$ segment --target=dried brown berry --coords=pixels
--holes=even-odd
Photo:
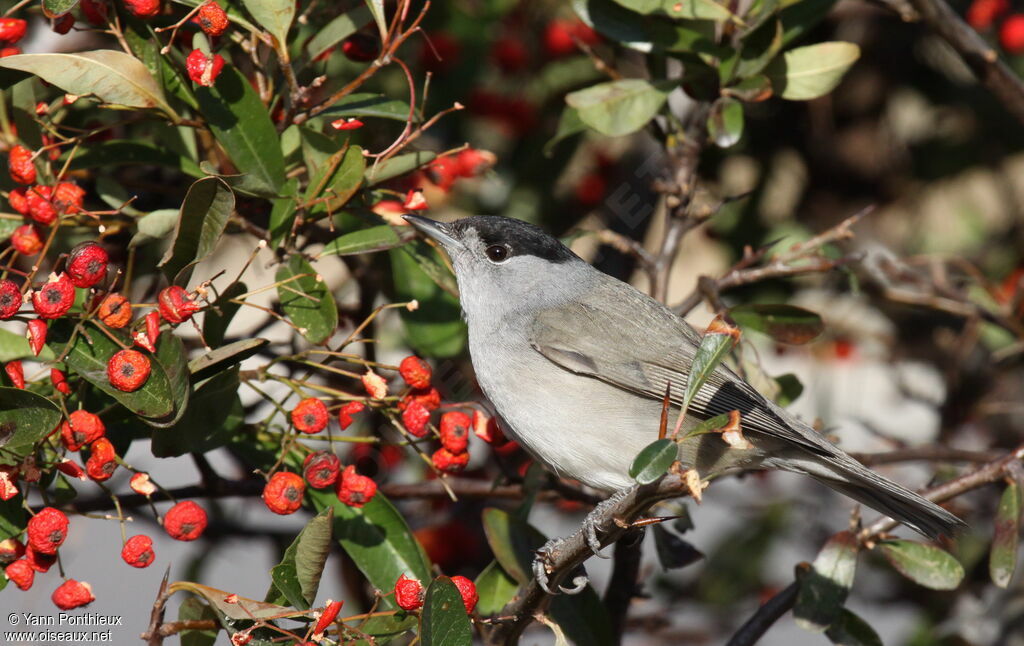
[[[39,355],[46,341],[48,331],[48,327],[46,321],[42,319],[34,319],[28,322],[26,330],[26,335],[31,349],[36,356]]]
[[[45,507],[29,520],[26,531],[28,544],[34,551],[44,554],[54,555],[67,536],[69,521],[64,513],[52,507]]]
[[[102,482],[107,480],[112,476],[118,465],[116,452],[111,442],[107,438],[103,437],[93,442],[90,446],[90,455],[86,463],[86,472],[91,479],[97,482]]]
[[[339,413],[339,422],[342,430],[346,429],[353,423],[353,416],[365,410],[366,406],[363,402],[357,401],[351,401],[342,406]]]
[[[404,358],[400,364],[399,369],[400,374],[409,386],[415,389],[426,389],[430,387],[432,376],[432,370],[429,364],[424,360],[414,355]]]
[[[92,287],[105,278],[109,259],[107,252],[97,243],[89,241],[80,244],[71,250],[65,269],[74,287],[87,288]]]
[[[396,604],[402,609],[408,611],[412,611],[420,608],[423,604],[425,591],[419,580],[407,577],[403,573],[395,583],[394,592]]]
[[[63,610],[69,610],[90,604],[95,598],[92,593],[92,587],[87,583],[83,582],[79,582],[73,579],[69,579],[59,586],[54,592],[51,598],[54,604],[59,608]]]
[[[362,507],[373,498],[377,490],[377,485],[373,480],[356,472],[355,467],[350,465],[343,471],[342,476],[337,482],[336,492],[340,502],[353,507]]]
[[[175,505],[164,515],[164,530],[174,539],[184,541],[190,541],[198,539],[205,529],[208,521],[206,512],[194,502],[189,500],[180,502]]]
[[[67,275],[63,273],[57,275],[52,275],[49,281],[33,293],[32,302],[35,312],[43,319],[53,319],[61,317],[69,311],[74,302],[75,294],[74,287]]]
[[[454,454],[465,452],[468,446],[468,440],[470,432],[471,420],[469,416],[459,411],[453,411],[442,414],[440,428],[440,439],[443,447]]]
[[[158,296],[159,313],[164,319],[173,324],[180,324],[190,319],[200,308],[185,289],[177,285],[173,285],[161,290]]]
[[[125,7],[135,16],[139,18],[150,18],[158,14],[161,9],[161,0],[124,0]]]
[[[108,294],[100,304],[98,311],[98,317],[103,323],[112,328],[119,329],[124,327],[131,321],[132,315],[131,303],[123,296],[119,294]]]
[[[454,576],[450,579],[460,593],[467,613],[472,613],[477,604],[479,597],[474,583],[465,577],[461,576]]]
[[[430,411],[418,400],[412,400],[403,410],[401,415],[403,424],[410,433],[416,437],[423,437],[427,434],[430,415]]]
[[[30,256],[38,254],[42,249],[44,245],[43,239],[35,225],[31,224],[25,224],[18,227],[11,235],[11,243],[15,250],[22,255]]]
[[[127,563],[133,567],[140,568],[145,568],[152,564],[155,559],[155,555],[152,547],[153,543],[152,539],[148,536],[144,535],[135,535],[127,540],[121,552],[122,559]]]
[[[303,473],[306,480],[313,488],[318,489],[326,488],[334,484],[338,477],[340,469],[340,461],[336,454],[323,451],[308,454],[303,463]]]
[[[17,183],[28,185],[35,183],[37,176],[36,170],[33,159],[33,152],[21,145],[16,145],[10,150],[8,162],[11,178]],[[3,30],[3,23],[7,21],[17,19],[0,19],[0,34]]]
[[[218,54],[214,54],[212,59],[205,54],[199,49],[194,49],[186,59],[186,68],[189,78],[196,84],[209,87],[214,85],[216,79],[219,75],[224,65],[224,58]]]
[[[280,471],[272,476],[265,486],[262,494],[262,498],[267,507],[276,514],[287,515],[296,512],[301,506],[304,498],[305,484],[302,478],[296,473]]]
[[[222,35],[229,25],[229,20],[225,11],[215,0],[211,0],[200,7],[195,18],[193,19],[208,36],[214,37]]]
[[[5,569],[5,575],[11,581],[21,590],[26,590],[30,589],[34,581],[35,571],[27,561],[23,559],[19,559],[8,565]]]
[[[132,392],[142,387],[150,375],[151,367],[149,359],[140,352],[130,349],[126,349],[115,353],[108,362],[107,371],[108,379],[111,385],[124,392]]]
[[[456,473],[462,471],[467,465],[470,457],[468,452],[454,453],[445,448],[440,448],[432,456],[432,462],[435,467],[441,471],[448,473]]]
[[[299,431],[309,434],[313,434],[323,430],[327,426],[329,419],[329,413],[324,402],[316,398],[308,398],[299,402],[297,406],[291,411],[291,419],[293,424]]]
[[[4,371],[12,383],[15,388],[21,389],[25,389],[25,382],[23,366],[21,360],[13,360],[4,365]]]
[[[19,310],[23,301],[23,297],[18,286],[14,281],[8,279],[0,280],[0,320],[5,320],[14,316]]]
[[[0,19],[0,42],[9,45],[13,45],[23,38],[27,29],[27,22],[22,19],[5,17]]]

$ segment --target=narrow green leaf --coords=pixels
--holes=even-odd
[[[354,93],[347,96],[321,114],[321,118],[333,120],[342,117],[375,117],[405,122],[409,119],[410,107],[406,101],[391,98],[385,95],[370,93]]]
[[[79,0],[42,0],[41,4],[44,16],[47,18],[56,18],[73,10],[78,4]]]
[[[287,35],[293,21],[296,7],[296,3],[291,0],[243,0],[243,4],[256,21],[271,34],[283,46],[287,44]]]
[[[16,536],[23,533],[27,523],[26,512],[22,505],[22,500],[19,495],[7,501],[0,500],[0,541]]]
[[[722,97],[713,104],[707,121],[708,134],[717,146],[721,148],[728,148],[736,144],[742,135],[744,126],[743,106],[738,100],[727,97]]]
[[[994,583],[1001,588],[1007,588],[1016,570],[1021,518],[1021,489],[1019,483],[1013,482],[1004,489],[995,518],[995,526],[989,562],[989,572]]]
[[[703,19],[714,20],[738,20],[734,14],[726,7],[712,0],[614,0],[619,4],[627,8],[642,14],[651,14],[655,13],[673,18]]]
[[[803,393],[803,385],[797,377],[793,373],[788,373],[774,378],[780,390],[775,402],[784,407],[785,407],[796,400]]]
[[[448,357],[456,355],[464,349],[466,340],[466,328],[457,299],[437,282],[444,281],[446,288],[454,288],[451,272],[437,259],[437,253],[421,241],[415,240],[389,252],[395,296],[401,301],[418,300],[419,308],[412,312],[401,310],[400,315],[405,328],[408,343],[422,355],[433,357]]]
[[[629,470],[629,475],[642,485],[654,482],[667,472],[672,463],[677,459],[678,448],[675,442],[667,438],[662,438],[646,446],[634,459]]]
[[[297,200],[293,197],[284,197],[273,200],[270,216],[269,229],[271,235],[271,242],[274,247],[281,246],[285,239],[292,231],[297,214]],[[298,182],[296,178],[291,178],[286,183],[283,193],[293,195],[298,192]]]
[[[798,625],[807,630],[814,632],[823,632],[839,620],[846,598],[853,583],[859,546],[855,536],[850,531],[843,531],[832,536],[825,544],[817,556],[810,571],[802,577],[794,611],[794,616]]]
[[[160,209],[151,212],[138,219],[136,223],[137,231],[129,243],[129,248],[133,248],[138,246],[157,241],[162,241],[170,238],[174,230],[178,226],[180,209]]]
[[[140,141],[112,140],[86,146],[76,154],[70,163],[70,168],[74,170],[93,168],[104,168],[123,165],[141,166],[148,165],[157,165],[177,169],[187,175],[201,179],[204,175],[197,164],[192,160],[165,148],[158,147],[152,144]]]
[[[479,598],[477,610],[482,616],[494,615],[501,611],[504,607],[514,596],[518,588],[516,581],[506,573],[497,561],[492,561],[476,578],[475,583]]]
[[[0,363],[4,363],[18,359],[33,358],[35,355],[29,346],[28,341],[24,333],[18,333],[5,329],[0,328]],[[54,358],[54,354],[48,347],[44,347],[39,357],[42,360],[50,360]],[[22,223],[17,221],[19,225]]]
[[[35,87],[39,80],[32,78],[28,78],[14,85],[11,89],[12,117],[16,128],[18,139],[31,150],[37,150],[43,145],[42,138],[42,131],[35,113],[36,100]],[[36,161],[37,170],[42,171],[46,170],[45,156],[40,156]]]
[[[840,611],[840,617],[825,633],[829,640],[837,646],[882,646],[882,641],[874,630],[862,619],[845,608]]]
[[[576,109],[582,122],[603,134],[610,136],[621,136],[633,133],[646,125],[658,112],[664,104],[670,91],[674,88],[674,82],[662,82],[654,84],[642,79],[623,79],[599,84],[566,95],[567,104]]]
[[[275,279],[279,284],[277,288],[278,296],[285,315],[297,326],[304,337],[312,343],[317,344],[323,343],[334,333],[338,323],[338,314],[334,299],[326,284],[309,263],[301,255],[295,255],[276,272]]]
[[[797,2],[786,3],[779,15],[784,27],[783,46],[787,45],[794,41],[799,39],[820,23],[836,4],[837,0],[801,0]]]
[[[406,242],[399,237],[396,229],[388,225],[381,225],[340,235],[326,244],[320,255],[330,255],[347,256],[386,250],[398,247]]]
[[[364,174],[364,181],[369,186],[374,186],[394,178],[406,174],[427,164],[436,157],[435,153],[428,151],[418,151],[395,156],[382,163],[368,166]]]
[[[937,590],[951,590],[958,587],[964,576],[963,566],[949,553],[934,546],[914,541],[904,540],[892,540],[880,543],[879,548],[886,559],[899,573],[924,587]]]
[[[175,414],[164,420],[154,420],[150,422],[154,427],[170,427],[181,418],[187,407],[191,393],[191,386],[187,354],[184,344],[179,336],[172,334],[161,334],[157,342],[157,353],[151,358],[161,365],[168,380],[172,399],[175,404]]]
[[[734,307],[729,310],[729,315],[741,328],[754,330],[768,335],[780,343],[795,344],[805,344],[817,338],[824,330],[824,324],[819,314],[802,308],[785,304],[749,304]]]
[[[777,95],[790,100],[810,100],[826,94],[836,87],[848,69],[856,62],[860,55],[860,50],[857,44],[843,42],[827,42],[801,47],[785,52],[782,57],[777,58],[765,68],[765,74],[771,81]]]
[[[723,324],[716,318],[703,336],[691,365],[691,371],[687,378],[682,407],[680,414],[684,415],[693,399],[714,371],[737,342],[737,338],[725,331],[717,331]]]
[[[310,59],[316,58],[343,40],[355,33],[372,19],[372,14],[367,6],[357,6],[342,13],[320,28],[306,46],[306,52]]]
[[[194,582],[184,581],[176,581],[167,587],[168,594],[181,591],[192,593],[206,600],[209,605],[218,615],[221,619],[225,618],[238,621],[269,618],[287,613],[294,609],[238,596],[236,601],[229,602],[225,600],[234,594],[229,592]]]
[[[159,263],[168,279],[179,285],[186,285],[191,275],[190,268],[211,254],[224,231],[235,204],[234,194],[224,181],[216,177],[207,177],[192,184],[182,204],[178,221],[173,236],[173,242]]]
[[[35,443],[47,436],[58,424],[62,417],[60,409],[48,399],[40,395],[29,391],[11,387],[0,387],[0,464],[14,464],[30,452]]]
[[[382,41],[385,40],[388,30],[388,21],[385,13],[384,0],[365,0],[366,6],[370,11],[377,26]]]
[[[188,362],[187,367],[194,381],[204,379],[235,365],[256,354],[264,347],[269,344],[269,340],[262,338],[248,338],[233,342],[229,344],[217,347],[200,355]]]
[[[315,599],[332,540],[333,508],[328,507],[310,520],[286,550],[281,562],[272,568],[271,575],[273,583],[266,600],[270,602],[279,603],[286,601],[296,608],[307,609],[311,607]]]
[[[200,453],[216,449],[229,443],[244,418],[238,398],[239,380],[237,367],[219,373],[204,381],[197,382],[184,413],[176,423],[167,428],[156,428],[151,435],[151,450],[155,457],[175,457],[194,452]]]
[[[308,213],[313,216],[325,213],[332,213],[345,205],[360,187],[366,166],[361,147],[355,146],[348,146],[331,155],[316,176],[312,178],[304,196],[304,201],[309,204]]]
[[[561,113],[555,135],[545,144],[543,151],[546,156],[552,155],[557,144],[566,139],[580,133],[586,131],[586,125],[581,119],[577,110],[567,104],[563,109]]]
[[[425,646],[471,646],[473,641],[472,627],[459,591],[448,577],[438,577],[431,582],[426,591],[420,627],[420,641]]]
[[[242,305],[230,301],[248,293],[248,287],[243,283],[237,282],[231,284],[221,292],[210,308],[205,311],[203,322],[203,335],[206,340],[213,348],[222,344],[231,321]]]

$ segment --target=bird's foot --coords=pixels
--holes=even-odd
[[[577,594],[585,589],[588,583],[588,578],[582,564],[577,567],[570,576],[572,583],[571,587],[559,584],[557,591],[551,589],[549,578],[550,568],[555,557],[565,541],[561,538],[553,538],[546,542],[537,552],[537,556],[532,565],[533,573],[540,586],[546,593],[554,595],[559,591],[570,595]]]
[[[585,518],[582,525],[582,529],[587,544],[597,557],[607,559],[612,557],[601,552],[602,547],[599,539],[597,533],[599,522],[609,509],[615,506],[619,503],[636,488],[636,484],[616,492],[610,497],[597,505]]]

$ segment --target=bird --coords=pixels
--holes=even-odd
[[[445,223],[409,213],[404,219],[448,253],[455,274],[463,315],[467,323],[470,358],[481,390],[497,411],[507,432],[536,460],[558,476],[573,479],[597,491],[620,496],[636,484],[628,473],[636,454],[658,438],[666,391],[670,393],[672,412],[678,414],[690,368],[702,336],[666,306],[628,284],[598,270],[539,227],[520,220],[499,216],[472,216]],[[747,469],[776,469],[801,473],[904,524],[929,538],[950,534],[965,524],[955,515],[902,486],[871,471],[797,417],[770,401],[726,365],[719,364],[687,408],[683,429],[692,429],[703,420],[739,410],[745,445],[734,448],[715,433],[687,437],[678,444],[678,462],[706,477]],[[587,540],[597,554],[601,544],[592,534]]]

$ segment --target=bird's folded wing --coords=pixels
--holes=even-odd
[[[535,350],[560,367],[571,372],[589,376],[642,396],[661,401],[671,383],[671,399],[675,405],[681,404],[689,371],[700,337],[688,324],[651,298],[636,299],[636,292],[626,294],[614,284],[604,284],[571,304],[544,310],[538,313],[531,332],[531,345]],[[688,412],[699,418],[705,419],[734,410],[740,411],[744,429],[784,440],[816,453],[831,453],[831,446],[825,441],[800,430],[784,419],[784,414],[727,367],[719,365],[692,402]]]

